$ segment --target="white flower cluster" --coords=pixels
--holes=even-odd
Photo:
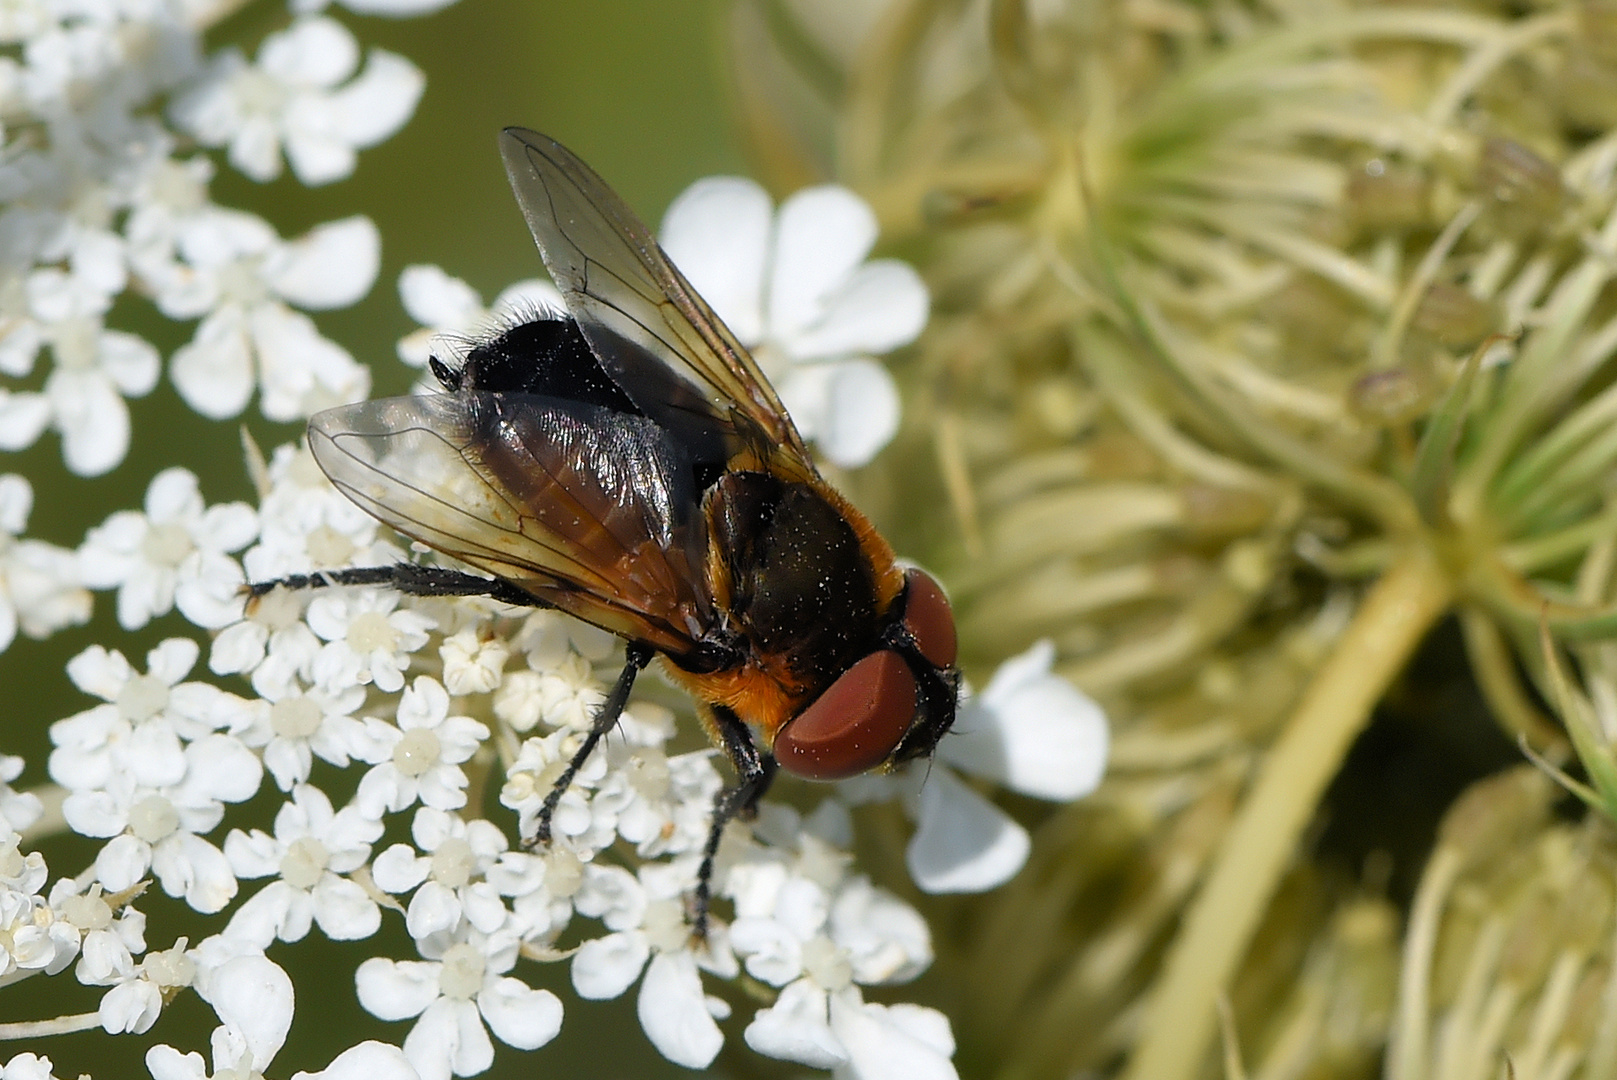
[[[712,750],[681,745],[680,698],[651,678],[558,803],[549,845],[526,851],[539,807],[586,732],[623,655],[614,638],[562,616],[471,599],[411,598],[381,587],[276,591],[245,605],[244,582],[409,558],[401,544],[327,482],[304,447],[289,444],[251,462],[259,503],[207,504],[191,471],[176,465],[151,478],[141,509],[114,511],[73,550],[25,537],[34,492],[25,477],[0,474],[0,649],[88,620],[95,591],[113,592],[118,625],[133,632],[157,620],[171,635],[137,659],[95,644],[70,660],[69,678],[94,704],[50,725],[50,800],[17,789],[25,763],[0,756],[0,987],[69,971],[89,992],[83,1014],[5,1024],[24,1038],[98,1027],[113,1036],[148,1033],[174,998],[194,991],[218,1016],[209,1053],[146,1044],[144,1062],[155,1080],[258,1076],[270,1068],[297,1019],[283,946],[314,933],[354,945],[353,994],[379,1022],[372,1033],[312,1075],[344,1080],[445,1080],[488,1070],[498,1042],[526,1051],[551,1041],[563,1022],[563,1002],[524,980],[535,964],[567,962],[578,997],[611,1000],[636,987],[640,1025],[667,1059],[697,1069],[715,1060],[732,1005],[710,991],[739,980],[774,992],[740,1029],[755,1052],[854,1077],[952,1077],[950,1025],[934,1010],[865,1000],[867,991],[915,978],[932,959],[925,922],[851,865],[852,805],[899,797],[920,823],[908,860],[921,887],[937,892],[993,888],[1021,867],[1028,835],[942,761],[1038,797],[1072,799],[1094,786],[1105,758],[1105,718],[1050,670],[1047,647],[1010,663],[962,713],[935,766],[829,788],[807,817],[766,801],[756,821],[731,824],[718,851],[709,936],[694,939],[692,903],[715,798],[727,780]],[[289,24],[255,49],[202,56],[201,35],[235,0],[13,0],[0,6],[0,70],[0,449],[22,449],[55,429],[69,470],[88,477],[117,467],[130,446],[128,399],[156,390],[163,359],[149,342],[105,323],[125,293],[196,327],[167,365],[174,392],[204,418],[235,418],[254,400],[266,418],[289,421],[368,393],[369,373],[304,314],[352,304],[374,284],[380,240],[369,220],[353,216],[287,241],[268,222],[210,201],[211,160],[180,148],[213,147],[247,176],[329,183],[410,117],[423,85],[403,58],[361,46],[316,0],[293,0]],[[869,461],[897,428],[893,382],[870,356],[914,339],[926,317],[926,289],[903,263],[866,261],[875,221],[852,193],[827,187],[789,199],[777,218],[756,186],[726,178],[699,183],[671,210],[663,235],[692,278],[761,358],[823,454],[844,466]],[[421,367],[433,334],[474,334],[561,303],[545,283],[513,285],[492,307],[437,267],[411,267],[399,282],[405,306],[426,328],[399,343],[400,358]],[[65,829],[100,842],[88,866],[52,880],[38,840]],[[52,1062],[30,1051],[0,1064],[0,1080],[46,1080]],[[162,907],[197,930],[149,947],[146,913]],[[398,958],[367,948],[390,918],[407,930],[417,955]],[[446,0],[343,0],[355,13],[416,14]],[[279,801],[270,832],[233,823],[248,801]]]

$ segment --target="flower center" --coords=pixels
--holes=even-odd
[[[323,714],[319,705],[304,695],[294,695],[278,701],[272,705],[270,713],[271,728],[277,736],[289,739],[305,739],[313,736],[320,726]]]
[[[642,927],[652,948],[664,952],[674,952],[686,947],[690,939],[690,930],[685,920],[683,905],[677,901],[669,899],[649,901],[642,922]]]
[[[367,654],[378,651],[394,651],[398,636],[389,622],[386,614],[376,611],[367,611],[359,614],[350,622],[345,641],[356,653]]]
[[[51,336],[53,351],[59,366],[69,370],[84,371],[95,367],[100,326],[97,321],[84,318],[66,319],[52,327]]]
[[[288,629],[300,622],[302,601],[298,593],[283,587],[277,587],[259,598],[257,605],[250,612],[248,618],[271,631]]]
[[[15,880],[21,877],[26,869],[26,859],[13,841],[0,847],[0,880]]]
[[[437,737],[431,730],[418,728],[407,731],[395,746],[392,759],[395,766],[403,775],[410,777],[420,776],[437,763],[440,756],[440,743]]]
[[[177,567],[195,549],[190,536],[183,526],[172,523],[152,523],[142,543],[142,552],[149,563],[164,567]]]
[[[345,565],[355,552],[355,545],[348,537],[327,525],[320,525],[309,533],[306,542],[306,548],[313,564],[322,567],[339,567]]]
[[[471,944],[459,943],[445,950],[440,975],[440,991],[447,998],[458,1000],[471,1000],[481,990],[485,967],[485,959],[482,953]]]
[[[164,162],[155,169],[149,181],[153,201],[166,205],[178,212],[190,212],[200,209],[206,201],[206,186],[199,182],[191,170],[175,162]]]
[[[155,844],[175,832],[179,826],[179,816],[171,802],[161,795],[151,795],[142,799],[130,809],[130,830],[137,838],[150,844]]]
[[[560,847],[553,847],[546,858],[545,888],[556,898],[567,898],[576,894],[582,884],[582,861],[577,854]]]
[[[253,307],[263,302],[269,294],[262,280],[257,259],[241,259],[221,268],[217,276],[217,282],[222,301],[238,303],[244,307]]]
[[[91,891],[85,894],[69,896],[60,905],[61,914],[67,921],[84,932],[103,930],[112,924],[112,910],[101,894],[100,885],[92,885]]]
[[[303,837],[291,842],[280,864],[280,875],[286,883],[300,890],[308,890],[318,883],[325,873],[330,856],[323,843],[312,837]]]
[[[116,703],[121,715],[132,723],[140,723],[158,714],[167,706],[169,699],[169,687],[162,679],[149,675],[134,675],[128,680],[117,696]]]
[[[288,96],[285,86],[277,79],[255,68],[248,67],[236,73],[232,80],[231,89],[236,97],[243,112],[254,114],[275,114],[281,111]]]
[[[467,884],[475,867],[474,855],[468,842],[464,838],[453,837],[444,841],[433,853],[431,861],[431,875],[434,880],[448,888],[458,888]]]
[[[142,967],[152,982],[160,988],[190,986],[196,976],[196,964],[185,954],[186,940],[182,938],[169,950],[149,954],[143,962]]]
[[[634,791],[647,801],[658,801],[666,797],[670,782],[670,772],[666,757],[658,752],[637,751],[630,757],[629,782]]]
[[[834,992],[844,989],[851,984],[852,971],[848,960],[831,940],[822,934],[804,943],[801,954],[804,972],[823,989]]]

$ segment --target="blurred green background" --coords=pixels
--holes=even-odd
[[[262,186],[237,174],[216,154],[215,201],[259,213],[288,238],[322,222],[361,212],[375,220],[383,236],[382,270],[370,295],[354,308],[315,316],[324,333],[373,367],[375,394],[404,392],[415,374],[397,361],[393,343],[415,327],[397,299],[397,275],[408,263],[435,263],[479,289],[487,300],[510,282],[543,272],[499,166],[495,136],[507,124],[534,127],[561,140],[597,169],[654,228],[673,196],[699,176],[746,170],[733,134],[724,79],[725,4],[720,0],[664,0],[656,4],[553,0],[463,0],[436,15],[401,21],[360,17],[334,6],[327,12],[350,27],[362,43],[402,53],[426,73],[426,92],[412,121],[394,138],[361,154],[356,174],[340,183],[308,190],[289,175]],[[253,498],[241,453],[240,424],[204,421],[182,405],[165,376],[151,396],[132,402],[134,441],[127,461],[108,476],[87,480],[66,473],[54,432],[0,466],[30,477],[37,499],[28,534],[71,548],[114,510],[137,508],[153,474],[176,463],[196,471],[208,502]],[[109,593],[98,594],[94,621],[42,643],[22,638],[0,657],[7,720],[0,750],[28,756],[22,787],[44,782],[48,724],[95,704],[68,683],[62,665],[91,642],[120,649],[143,671],[145,651],[168,635],[196,633],[174,614],[133,635],[117,628]],[[275,1078],[324,1067],[334,1053],[365,1036],[401,1043],[410,1025],[383,1024],[361,1013],[354,998],[352,968],[367,955],[414,956],[397,917],[389,917],[381,939],[338,950],[310,940],[274,954],[293,974],[300,997],[293,1037],[271,1068]],[[553,985],[568,1011],[558,1042],[532,1055],[499,1046],[491,1077],[693,1075],[660,1059],[638,1031],[632,991],[616,1003],[580,1003],[566,985],[567,967],[523,964],[518,973],[533,983]],[[0,1046],[0,1061],[25,1049],[52,1056],[57,1076],[140,1077],[142,1047],[159,1040],[206,1055],[212,1013],[187,994],[146,1035],[112,1041],[99,1032]],[[13,990],[0,1022],[93,1010],[100,996],[66,974]],[[252,56],[264,36],[288,24],[282,0],[256,0],[208,35],[209,49],[236,44]],[[166,322],[143,300],[125,296],[107,323],[145,335],[169,355],[190,337],[195,324]],[[740,1024],[731,1024],[729,1045],[709,1076],[779,1074],[739,1045]],[[176,933],[195,933],[205,920],[167,917],[165,897],[152,918],[147,945],[167,948]],[[70,841],[45,846],[53,878],[85,866],[95,848]],[[297,426],[269,424],[256,414],[256,401],[241,421],[266,451],[301,434]],[[254,816],[266,826],[279,797],[268,779]]]

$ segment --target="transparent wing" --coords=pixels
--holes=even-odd
[[[704,627],[712,625],[712,601],[705,584],[705,526],[685,455],[653,421],[587,405],[534,395],[464,392],[377,400],[323,411],[310,420],[309,443],[317,462],[345,496],[398,531],[509,582],[540,600],[621,636],[639,640],[675,657],[689,652]]]
[[[681,437],[705,438],[704,428],[717,424],[771,461],[771,469],[806,476],[817,475],[798,432],[754,360],[667,258],[647,228],[595,172],[552,138],[524,129],[508,128],[501,135],[501,150],[513,189],[547,268],[595,353],[637,406]]]

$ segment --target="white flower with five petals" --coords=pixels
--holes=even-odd
[[[68,663],[68,675],[79,689],[105,703],[50,725],[50,738],[55,747],[48,762],[51,778],[71,791],[87,791],[105,787],[119,774],[142,786],[158,787],[181,783],[186,769],[183,744],[230,725],[248,710],[247,702],[207,683],[181,682],[195,664],[200,648],[190,639],[171,638],[147,652],[147,673],[139,674],[122,654],[93,644]]]
[[[573,902],[579,914],[599,918],[611,933],[582,943],[574,954],[571,970],[574,989],[583,997],[596,1000],[617,998],[638,980],[642,981],[636,1010],[647,1037],[665,1058],[687,1068],[706,1068],[722,1048],[723,1036],[715,1021],[729,1014],[723,1003],[705,996],[698,969],[704,968],[728,979],[739,970],[722,925],[710,925],[707,943],[697,952],[680,898],[694,868],[675,864],[644,864],[638,876],[618,867],[590,864],[583,867],[583,880]]]
[[[868,205],[846,187],[824,186],[796,192],[774,214],[768,194],[752,180],[715,176],[698,181],[670,204],[659,235],[668,255],[755,358],[776,387],[801,434],[837,466],[852,467],[868,463],[898,430],[899,398],[889,373],[871,357],[913,342],[925,325],[930,301],[924,283],[910,265],[893,259],[865,261],[878,236],[878,224]]]
[[[371,874],[377,887],[396,896],[414,889],[406,915],[406,927],[417,941],[455,931],[463,919],[479,932],[492,934],[505,923],[508,913],[498,888],[483,879],[509,847],[503,833],[487,820],[464,821],[460,816],[428,806],[417,808],[412,823],[412,837],[423,856],[406,844],[394,844],[375,858]]]
[[[229,554],[247,545],[257,535],[258,521],[253,509],[242,502],[206,506],[198,489],[198,479],[187,469],[176,467],[158,473],[147,488],[143,511],[118,511],[88,533],[79,553],[83,581],[93,589],[117,588],[117,616],[124,629],[136,629],[177,606],[191,622],[211,629],[240,619],[239,588],[244,579],[240,566]]]
[[[379,264],[380,237],[372,221],[358,216],[322,224],[295,241],[285,242],[261,218],[211,206],[177,228],[174,259],[144,268],[158,308],[171,318],[202,318],[190,342],[175,352],[169,375],[184,400],[201,415],[215,420],[236,416],[246,407],[256,385],[262,392],[260,409],[269,420],[286,421],[302,418],[321,408],[362,398],[369,390],[369,373],[344,349],[321,335],[310,318],[288,305],[319,311],[349,306],[365,295],[373,285]]]
[[[330,940],[355,940],[369,937],[381,927],[380,909],[363,887],[343,876],[364,866],[382,830],[380,822],[349,806],[335,813],[327,796],[317,788],[300,784],[276,815],[273,837],[260,830],[231,830],[223,849],[237,878],[277,877],[237,908],[225,932],[265,949],[276,939],[291,942],[302,940],[314,922]]]
[[[404,1052],[423,1080],[449,1080],[449,1076],[475,1076],[487,1070],[494,1059],[489,1032],[516,1049],[531,1050],[547,1044],[560,1030],[563,1007],[549,990],[536,990],[506,973],[515,965],[520,940],[512,933],[485,934],[468,927],[447,945],[421,944],[424,961],[395,961],[378,957],[366,960],[355,973],[359,1000],[366,1010],[385,1021],[419,1017],[404,1042]]]
[[[183,897],[192,908],[207,915],[221,910],[237,893],[237,881],[224,854],[203,837],[222,821],[225,802],[243,802],[257,792],[263,771],[257,756],[230,736],[211,734],[188,745],[184,751],[184,775],[179,783],[160,787],[137,784],[127,773],[115,772],[103,788],[71,792],[63,803],[63,815],[70,827],[83,836],[108,839],[95,858],[96,877],[112,892],[130,888],[151,870],[169,896]]]
[[[357,149],[373,145],[392,135],[411,117],[424,86],[424,76],[408,60],[387,51],[371,49],[364,71],[357,75],[361,49],[352,34],[338,22],[325,17],[305,17],[265,39],[253,65],[235,48],[218,55],[202,81],[175,99],[169,111],[177,126],[192,133],[205,146],[227,146],[230,163],[255,180],[268,181],[280,174],[282,149],[300,181],[311,186],[341,179],[353,173]]]
[[[383,727],[380,761],[361,779],[354,803],[364,812],[379,819],[383,813],[403,811],[415,802],[442,810],[455,810],[465,805],[468,779],[460,765],[470,759],[490,733],[484,724],[465,716],[449,716],[449,696],[439,682],[428,676],[419,676],[401,696],[396,715],[397,727]]]

